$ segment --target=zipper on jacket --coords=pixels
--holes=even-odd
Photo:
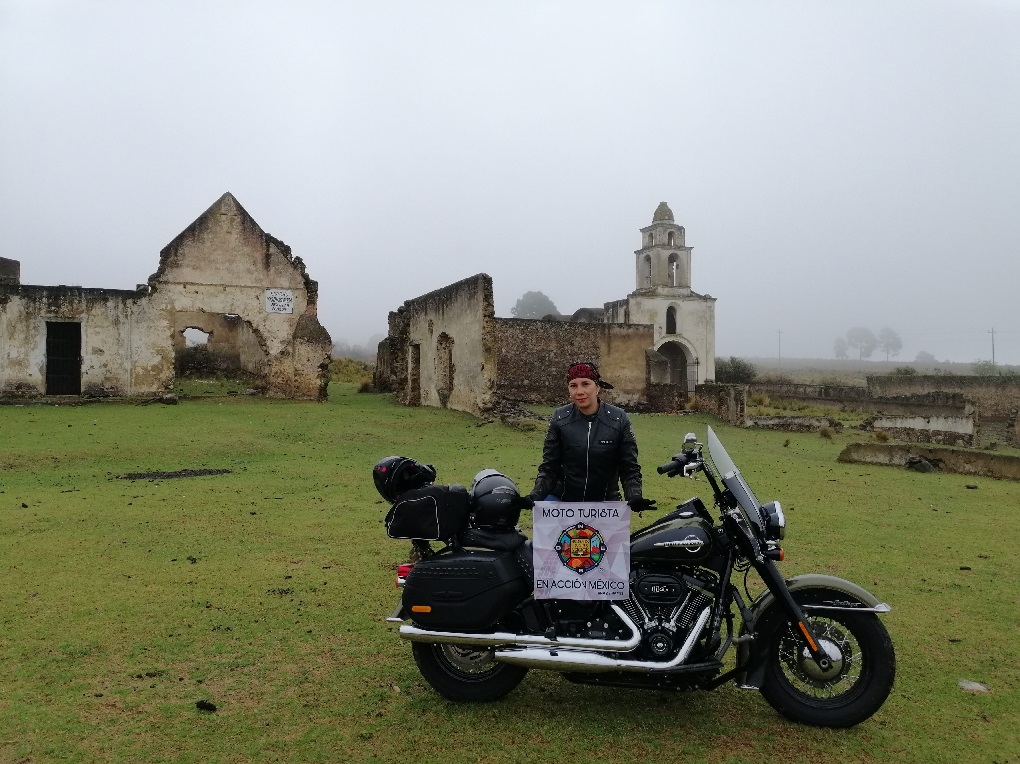
[[[592,421],[588,421],[588,429],[586,451],[586,474],[584,487],[582,495],[582,500],[587,500],[587,488],[589,477],[590,453],[590,445],[592,426]]]

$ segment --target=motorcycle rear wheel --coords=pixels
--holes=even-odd
[[[792,623],[779,619],[760,636],[769,645],[761,694],[779,713],[796,722],[817,726],[840,728],[853,726],[872,716],[882,705],[892,689],[895,673],[895,653],[890,637],[881,621],[873,614],[838,611],[828,611],[810,618],[811,625],[822,646],[830,655],[833,665],[829,670],[822,671],[810,656],[804,638]]]
[[[459,645],[412,642],[412,651],[414,659],[423,678],[438,692],[447,699],[458,702],[487,702],[500,699],[513,690],[525,678],[528,668],[494,661],[492,649],[478,649]]]

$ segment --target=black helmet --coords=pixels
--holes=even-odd
[[[377,462],[373,469],[373,477],[376,488],[382,497],[388,501],[394,502],[399,495],[409,490],[422,487],[433,482],[436,477],[436,470],[432,465],[420,463],[408,457],[398,456],[389,456]]]
[[[490,526],[510,528],[516,527],[522,509],[519,503],[520,496],[517,486],[506,476],[494,469],[487,469],[476,474],[469,490],[472,501],[472,508],[475,526]]]

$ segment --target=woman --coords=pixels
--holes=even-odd
[[[621,499],[619,481],[623,483],[623,495],[632,509],[639,511],[651,508],[656,502],[642,498],[642,479],[637,446],[631,423],[625,411],[598,399],[601,389],[612,389],[612,385],[602,380],[595,363],[579,362],[571,365],[567,372],[568,393],[571,403],[556,410],[552,415],[544,444],[542,461],[530,500],[587,501],[617,501]]]

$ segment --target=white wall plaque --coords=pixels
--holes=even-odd
[[[274,313],[289,314],[294,312],[294,294],[292,290],[280,289],[267,289],[265,292],[265,309],[267,313]]]

